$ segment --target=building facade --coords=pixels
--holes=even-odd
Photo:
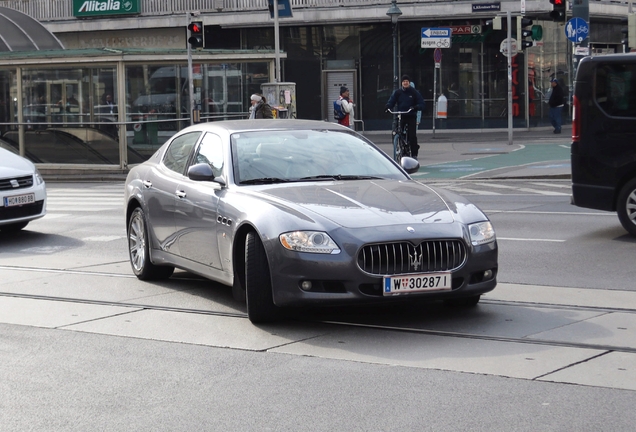
[[[165,117],[166,124],[157,124],[158,131],[179,128],[178,120],[189,116],[187,96],[187,64],[184,57],[161,62],[161,50],[186,52],[189,20],[201,21],[205,28],[205,61],[193,61],[196,99],[204,119],[224,118],[228,115],[247,116],[250,93],[262,91],[263,85],[276,79],[275,67],[282,52],[280,81],[295,83],[294,108],[297,118],[333,120],[331,105],[341,85],[349,86],[355,105],[356,129],[390,130],[392,119],[383,109],[395,85],[393,62],[396,55],[398,75],[408,74],[427,102],[419,128],[443,127],[476,129],[506,127],[508,114],[508,58],[501,53],[507,34],[506,13],[511,12],[511,33],[517,40],[522,16],[542,28],[542,38],[512,57],[512,87],[514,128],[549,125],[547,103],[550,79],[556,77],[566,91],[572,86],[575,45],[566,38],[564,21],[554,22],[549,15],[553,5],[547,0],[485,2],[469,1],[397,1],[402,14],[394,28],[388,15],[391,0],[282,0],[278,10],[290,9],[293,15],[272,20],[267,0],[32,0],[24,1],[0,1],[0,6],[16,9],[40,21],[69,50],[148,50],[160,53],[150,62],[129,63],[118,76],[115,64],[83,71],[77,67],[22,71],[22,90],[25,115],[71,122],[83,114],[100,115],[108,93],[128,113],[115,119],[120,123],[130,122],[127,140],[156,141],[154,131],[135,138],[135,120]],[[620,18],[627,16],[628,3],[590,0],[589,50],[592,55],[623,51]],[[451,28],[450,46],[437,51],[422,42],[424,28]],[[57,103],[70,96],[86,99],[70,112],[29,113],[39,105]],[[223,61],[226,53],[267,52],[267,59]],[[449,100],[445,124],[435,120],[435,102],[442,93]],[[14,77],[6,61],[0,72],[6,96],[11,99]],[[502,29],[494,28],[491,22],[496,16],[503,17]],[[270,100],[271,105],[285,104],[282,93],[279,100]],[[394,36],[397,40],[397,53],[393,49]],[[109,110],[101,119],[112,116]],[[124,138],[119,128],[116,137]]]

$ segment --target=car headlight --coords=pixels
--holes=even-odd
[[[282,233],[279,237],[281,243],[286,249],[295,251],[326,254],[336,254],[340,253],[340,249],[330,236],[323,232],[309,231],[293,231],[295,232]]]
[[[40,185],[40,184],[44,183],[44,181],[40,173],[36,167],[34,173],[35,181],[36,185]]]
[[[491,242],[495,240],[495,232],[492,226],[491,222],[486,221],[469,225],[469,233],[472,245],[480,245],[485,244]]]

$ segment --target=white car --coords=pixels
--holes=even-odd
[[[22,230],[30,221],[43,217],[46,213],[46,188],[45,183],[38,170],[32,162],[19,155],[0,147],[0,232],[4,233]]]

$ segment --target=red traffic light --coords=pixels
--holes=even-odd
[[[190,32],[190,36],[187,40],[191,49],[200,49],[204,47],[204,29],[203,22],[199,21],[194,21],[189,24],[187,28]]]
[[[565,6],[565,0],[550,0],[550,3],[556,6]]]
[[[201,23],[199,22],[193,22],[189,24],[188,29],[189,30],[193,33],[197,33],[198,34],[202,33],[203,29],[203,27]],[[559,0],[557,1],[561,1],[563,0]]]

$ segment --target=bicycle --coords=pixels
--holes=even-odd
[[[394,127],[392,131],[393,141],[393,158],[397,163],[401,163],[402,157],[411,157],[411,149],[408,140],[408,127],[406,126],[402,129],[402,115],[412,112],[412,108],[407,111],[392,111],[391,109],[387,109],[388,112],[398,117],[394,123]]]

